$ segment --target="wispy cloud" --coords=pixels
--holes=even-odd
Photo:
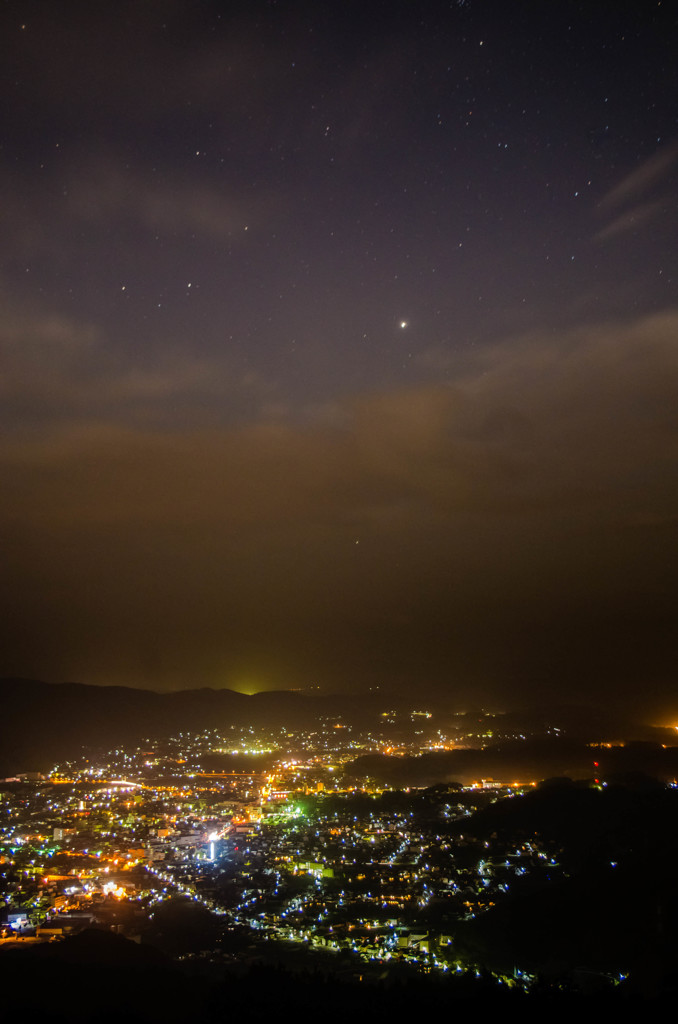
[[[597,239],[603,241],[640,229],[656,219],[666,207],[669,196],[673,194],[670,183],[670,177],[678,162],[678,143],[658,152],[625,177],[604,196],[598,207],[599,216],[608,221],[596,234]],[[648,192],[656,193],[653,197],[641,201]]]
[[[209,356],[186,346],[167,346],[150,359],[142,353],[136,358],[114,344],[103,329],[94,324],[52,314],[17,312],[6,300],[0,330],[0,356],[4,371],[0,377],[1,421],[12,436],[59,431],[77,424],[85,431],[105,423],[133,430],[153,425],[157,429],[194,428],[207,422],[222,423],[234,415],[258,416],[260,409],[275,401],[276,386],[251,369],[237,368],[228,352]]]
[[[231,189],[218,190],[211,186],[181,183],[149,170],[124,168],[108,161],[99,163],[83,172],[69,185],[67,206],[72,220],[106,224],[124,219],[130,224],[142,224],[151,232],[190,234],[210,238],[231,238],[252,225],[255,212]]]
[[[621,213],[595,234],[598,240],[606,240],[628,232],[638,230],[658,216],[665,205],[659,200],[635,206]]]
[[[601,211],[613,211],[630,202],[634,202],[648,190],[666,179],[678,160],[678,143],[657,152],[624,178],[605,195],[601,201],[600,206]]]

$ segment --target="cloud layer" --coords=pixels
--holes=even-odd
[[[669,672],[669,640],[662,612],[676,595],[678,314],[670,312],[629,325],[599,325],[554,336],[513,338],[460,365],[453,381],[348,398],[336,408],[270,418],[260,412],[235,424],[204,426],[201,395],[225,377],[219,370],[137,385],[97,364],[95,337],[72,338],[61,324],[45,324],[33,350],[23,348],[13,371],[22,395],[44,403],[51,420],[41,432],[3,437],[0,458],[6,493],[1,523],[9,558],[2,620],[11,628],[5,647],[19,659],[33,642],[36,674],[48,663],[61,664],[63,676],[144,679],[152,663],[166,682],[227,684],[248,673],[268,686],[302,683],[317,671],[335,686],[349,679],[399,683],[415,665],[432,684],[498,694],[509,680],[523,694],[547,693],[555,680],[585,692],[593,674],[606,671],[606,690],[660,680]],[[147,404],[184,403],[186,418],[180,434],[130,414],[137,388]],[[22,604],[33,609],[34,636],[13,633]],[[109,668],[97,667],[93,651],[104,648]],[[88,372],[72,374],[72,362],[84,359]]]

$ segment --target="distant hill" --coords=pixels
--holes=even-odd
[[[318,724],[319,716],[341,716],[361,727],[376,722],[385,698],[371,694],[365,697],[310,694],[297,691],[270,691],[247,695],[227,689],[199,688],[166,693],[118,686],[105,687],[74,683],[49,683],[32,679],[0,678],[0,703],[3,725],[0,752],[0,775],[33,770],[46,770],[59,760],[78,755],[83,746],[111,748],[139,743],[144,739],[210,729],[226,730],[231,726],[284,726],[293,730]]]
[[[6,774],[24,770],[45,770],[57,760],[77,755],[83,745],[110,748],[120,745],[136,744],[145,738],[243,724],[261,725],[280,720],[313,720],[317,715],[317,705],[311,705],[311,699],[292,693],[271,696],[271,700],[248,696],[229,690],[203,689],[164,693],[121,687],[100,687],[74,683],[54,684],[25,679],[2,679],[0,683],[0,697],[3,721],[3,740],[0,752],[0,773]]]
[[[104,687],[73,683],[49,683],[30,679],[0,678],[0,703],[3,725],[0,752],[0,775],[47,769],[60,760],[79,755],[83,746],[110,748],[138,744],[145,739],[209,729],[226,730],[229,726],[284,727],[294,730],[318,725],[318,719],[338,717],[355,728],[384,727],[384,709],[397,712],[392,728],[394,736],[413,731],[412,707],[426,706],[435,716],[436,728],[470,731],[494,727],[495,739],[478,764],[477,752],[426,755],[413,764],[410,759],[360,759],[355,766],[356,778],[372,774],[394,784],[426,785],[451,778],[467,779],[468,774],[500,777],[499,768],[511,761],[519,778],[587,772],[592,758],[581,750],[586,739],[652,735],[643,727],[634,727],[589,708],[534,709],[491,716],[480,710],[460,715],[455,711],[453,693],[445,698],[400,697],[383,693],[332,695],[294,691],[261,692],[250,696],[227,689],[191,689],[167,693],[116,686]],[[536,751],[532,743],[497,743],[496,736],[520,733],[541,735],[548,742]],[[568,737],[548,735],[549,727],[557,722],[563,724]],[[632,767],[648,771],[644,762]],[[655,734],[655,743],[667,740]]]

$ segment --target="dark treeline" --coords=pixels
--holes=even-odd
[[[638,772],[669,781],[678,777],[678,747],[664,745],[660,742],[636,741],[613,747],[593,748],[581,741],[564,738],[545,737],[496,743],[482,748],[461,748],[457,750],[425,753],[420,756],[399,757],[371,754],[358,757],[346,768],[347,777],[357,784],[372,778],[378,785],[425,787],[436,783],[457,781],[467,785],[482,779],[500,779],[505,782],[538,780],[559,776],[583,779],[621,775]]]

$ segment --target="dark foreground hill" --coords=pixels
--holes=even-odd
[[[678,967],[678,888],[671,867],[678,857],[678,790],[638,777],[630,784],[611,784],[600,790],[560,780],[517,799],[501,800],[479,812],[464,824],[464,833],[482,842],[489,839],[493,849],[509,850],[533,842],[546,851],[545,870],[510,880],[507,897],[486,913],[457,925],[455,939],[462,954],[495,970],[511,970],[516,963],[529,972],[570,979],[578,973],[629,975],[640,989],[656,991],[657,979],[665,977]],[[557,867],[551,879],[548,868],[550,859]]]
[[[329,1024],[386,1020],[454,1019],[457,1015],[502,1014],[504,1018],[534,1021],[576,1015],[578,1020],[596,1020],[620,1012],[664,1013],[676,996],[669,977],[649,997],[621,987],[598,995],[564,992],[544,984],[530,995],[483,978],[420,977],[392,984],[311,972],[295,972],[255,964],[244,970],[217,970],[210,976],[195,976],[153,950],[108,933],[90,931],[63,942],[25,949],[0,951],[0,983],[3,993],[3,1013],[5,1020],[47,1020],[54,1024],[110,1024],[116,1022],[155,1024],[199,1020],[268,1022],[289,1017],[298,1021],[321,1019]]]

